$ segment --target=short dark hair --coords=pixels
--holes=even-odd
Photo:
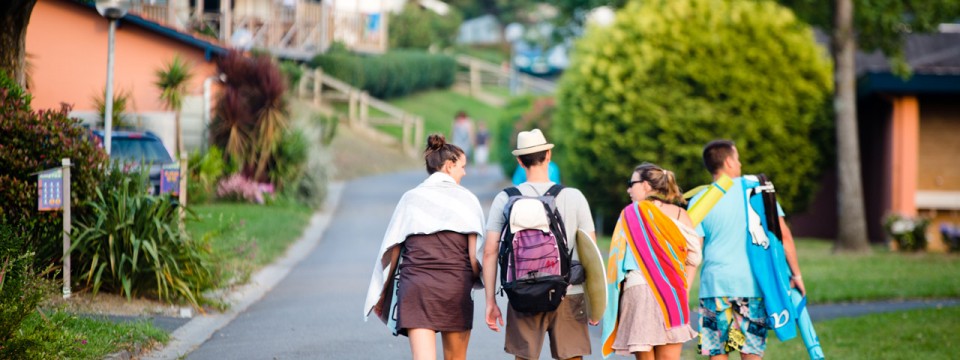
[[[546,155],[549,150],[545,150],[539,152],[521,155],[518,156],[519,159],[523,166],[527,168],[543,163],[546,159]]]
[[[733,156],[735,144],[733,141],[729,140],[718,139],[710,142],[703,148],[703,157],[704,165],[711,174],[716,174],[717,171],[722,168],[727,158]]]

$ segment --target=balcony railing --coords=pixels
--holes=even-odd
[[[335,41],[339,41],[353,51],[371,53],[382,53],[387,50],[388,36],[388,23],[386,13],[373,14],[335,10],[329,5],[306,0],[286,1],[260,0],[221,0],[221,12],[203,12],[203,0],[195,1],[197,7],[190,7],[189,2],[171,1],[167,3],[141,0],[135,1],[130,11],[148,20],[189,33],[202,34],[215,38],[222,44],[235,47],[248,47],[264,49],[280,56],[307,59],[325,50]]]

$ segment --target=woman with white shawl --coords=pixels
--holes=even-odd
[[[482,249],[483,213],[477,196],[458,184],[465,174],[466,156],[462,149],[446,142],[441,134],[430,135],[424,155],[427,171],[430,176],[415,188],[405,193],[398,204],[386,231],[375,264],[364,308],[365,318],[373,312],[397,335],[408,335],[414,359],[436,359],[436,333],[441,332],[445,359],[465,359],[472,324],[473,311],[472,288],[480,287],[477,249]]]

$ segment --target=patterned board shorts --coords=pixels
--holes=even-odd
[[[734,351],[762,356],[766,346],[767,329],[765,325],[766,312],[761,298],[728,297],[700,298],[699,314],[700,318],[700,340],[698,345],[700,354],[709,356],[722,355]]]

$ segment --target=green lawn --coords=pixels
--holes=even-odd
[[[937,308],[878,314],[858,317],[838,319],[816,323],[815,327],[825,355],[829,359],[923,359],[927,360],[940,359],[955,359],[960,351],[960,341],[957,341],[957,335],[960,331],[960,307]],[[783,359],[807,359],[808,355],[802,341],[799,337],[786,342],[777,341],[771,331],[764,359],[774,360]],[[706,359],[706,357],[694,355],[696,350],[684,350],[683,359]],[[735,354],[730,358],[738,358]]]
[[[270,263],[285,252],[288,246],[300,237],[312,214],[312,209],[303,205],[283,202],[275,204],[265,205],[242,203],[219,203],[195,205],[191,208],[197,216],[197,220],[187,223],[187,230],[194,238],[213,235],[213,252],[224,256],[224,269],[235,275],[244,276],[258,268]]]
[[[111,321],[84,317],[58,311],[46,315],[46,319],[35,313],[26,319],[20,331],[28,338],[37,341],[41,346],[42,354],[37,354],[39,358],[60,359],[64,358],[85,359],[100,359],[109,354],[122,350],[134,350],[150,347],[153,342],[166,343],[170,336],[164,331],[145,321],[129,323],[115,323]]]
[[[804,281],[808,292],[809,300],[812,304],[823,303],[897,299],[960,297],[960,256],[952,254],[931,253],[907,254],[890,251],[883,247],[875,247],[873,253],[868,255],[838,255],[831,252],[832,243],[823,240],[811,239],[798,239],[797,243],[799,260]],[[690,305],[696,308],[699,283],[695,281],[690,298]],[[609,248],[610,237],[598,238],[598,245],[605,253]]]

